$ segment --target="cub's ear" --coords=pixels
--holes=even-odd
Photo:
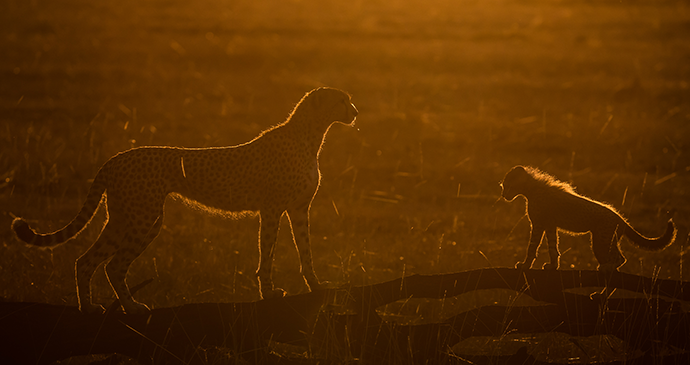
[[[525,167],[521,166],[522,165],[517,165],[508,172],[504,178],[504,184],[507,180],[511,185],[520,184],[530,179],[530,174]]]
[[[521,179],[528,176],[529,174],[524,166],[520,165],[514,166],[511,170],[512,175],[517,176],[515,177],[520,177]]]

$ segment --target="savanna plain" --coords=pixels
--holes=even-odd
[[[615,206],[642,233],[650,237],[662,234],[670,210],[680,231],[675,244],[658,254],[639,250],[624,239],[621,247],[629,260],[620,271],[644,276],[688,280],[687,243],[690,207],[690,6],[684,1],[471,0],[315,1],[176,0],[130,1],[6,1],[0,5],[0,295],[4,300],[76,305],[73,262],[96,238],[105,217],[103,208],[78,238],[54,249],[38,250],[17,242],[9,227],[14,216],[25,217],[40,232],[60,229],[75,216],[99,167],[113,154],[136,146],[161,145],[192,147],[228,146],[249,141],[265,129],[282,121],[305,92],[322,85],[348,90],[360,113],[355,128],[337,125],[330,129],[320,157],[321,187],[311,207],[311,238],[317,276],[338,285],[367,285],[410,275],[445,273],[488,267],[513,267],[524,255],[530,230],[523,199],[509,203],[499,199],[501,178],[514,164],[533,165],[575,185],[580,193]],[[257,301],[256,272],[258,219],[229,220],[187,207],[176,199],[167,200],[163,232],[131,266],[127,281],[132,284],[155,278],[134,297],[154,308],[201,302]],[[284,217],[276,250],[273,280],[290,294],[306,292],[289,228]],[[561,236],[562,269],[596,269],[587,236]],[[106,304],[115,299],[101,269],[93,282],[95,300]],[[539,267],[549,257],[544,250],[534,266]]]

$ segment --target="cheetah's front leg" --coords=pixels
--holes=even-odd
[[[294,242],[298,250],[301,267],[300,265],[301,272],[311,291],[316,290],[323,289],[329,284],[326,282],[320,283],[314,271],[310,241],[309,208],[310,204],[308,202],[306,205],[297,209],[292,209],[288,210],[288,215],[290,220]]]
[[[274,288],[272,280],[272,267],[274,256],[274,249],[279,229],[279,225],[282,212],[267,212],[262,211],[260,214],[260,227],[259,248],[260,258],[259,267],[256,274],[257,276],[260,295],[262,299],[280,298],[285,296],[285,290],[278,288]]]

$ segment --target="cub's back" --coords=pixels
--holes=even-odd
[[[600,225],[620,222],[621,218],[614,208],[606,204],[591,199],[582,195],[562,190],[554,187],[550,187],[547,192],[540,197],[529,202],[530,206],[530,215],[537,214],[546,222],[556,225],[557,227],[568,231],[580,233],[590,231]],[[538,213],[532,212],[535,210],[539,211]]]

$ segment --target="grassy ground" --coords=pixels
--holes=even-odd
[[[524,254],[529,233],[523,201],[499,202],[501,177],[515,164],[532,164],[576,185],[581,193],[613,204],[645,235],[659,235],[663,231],[666,210],[677,209],[678,243],[659,254],[640,251],[623,241],[628,260],[623,272],[688,280],[690,269],[682,261],[688,245],[690,158],[690,8],[681,1],[445,1],[211,1],[6,1],[0,7],[0,216],[0,294],[4,299],[76,304],[73,271],[74,260],[96,239],[100,225],[94,223],[76,240],[51,250],[36,250],[16,242],[9,228],[13,216],[23,216],[44,232],[62,227],[78,212],[95,172],[111,155],[137,145],[169,145],[195,147],[232,145],[248,141],[262,130],[283,120],[305,91],[324,84],[349,91],[360,112],[356,129],[339,126],[331,130],[321,156],[322,187],[312,205],[312,238],[316,269],[321,279],[341,284],[375,283],[414,273],[431,274],[485,267],[512,267]],[[163,232],[130,269],[128,280],[133,284],[154,276],[157,280],[135,296],[155,308],[195,302],[253,300],[258,298],[254,277],[257,261],[257,220],[224,221],[169,200]],[[307,290],[299,276],[297,256],[284,223],[279,240],[274,275],[276,284],[293,294]],[[586,237],[563,237],[563,268],[592,269],[597,267]],[[100,271],[94,282],[98,301],[113,300],[104,275]]]

